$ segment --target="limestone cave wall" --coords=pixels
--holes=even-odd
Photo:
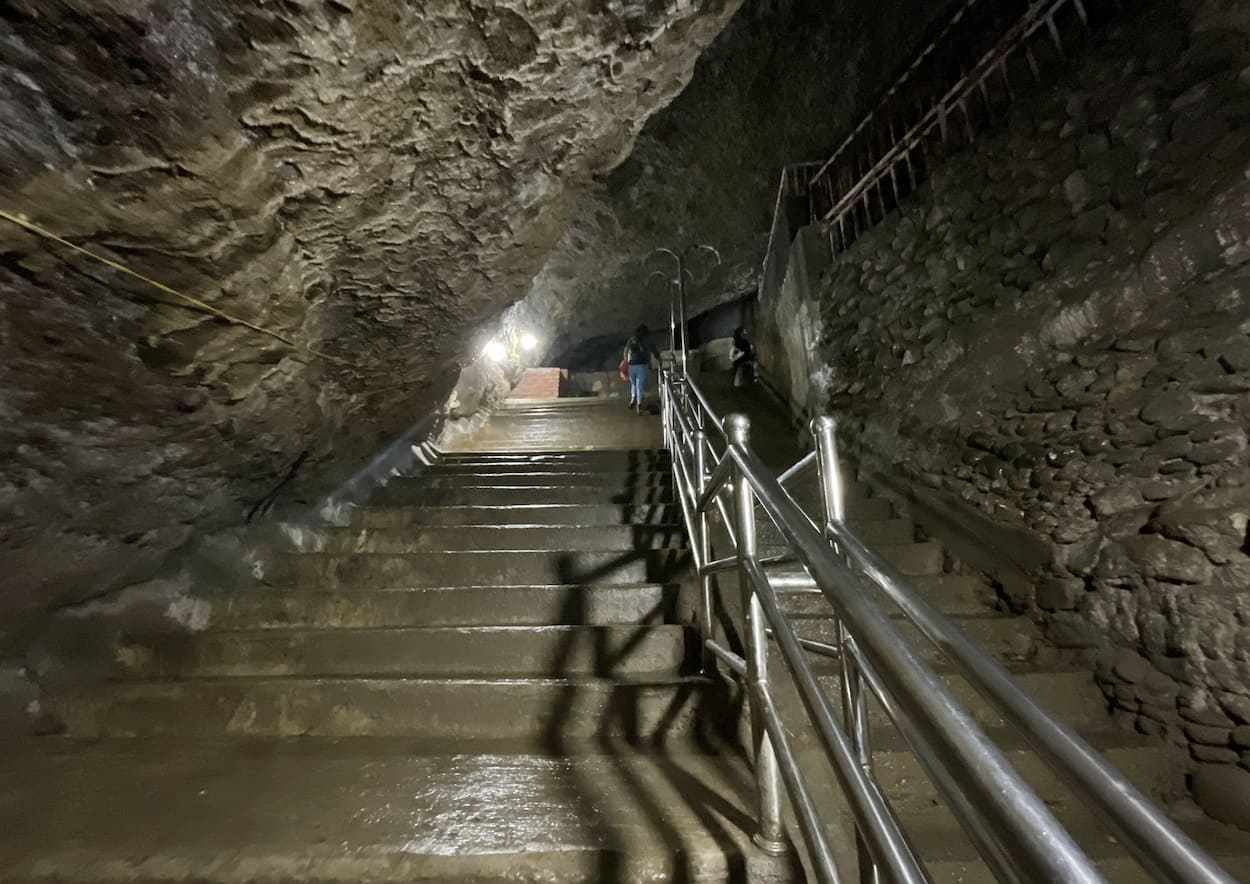
[[[697,57],[737,10],[736,0],[595,3],[349,0],[11,0],[0,8],[0,206],[208,304],[294,341],[299,347],[210,315],[104,265],[0,220],[0,650],[17,647],[47,612],[144,578],[196,537],[236,524],[299,463],[283,499],[309,503],[348,476],[448,394],[503,309],[523,295],[591,182],[623,162],[644,122],[684,88]]]
[[[1250,339],[1250,45],[1244,4],[1152,2],[1125,15],[1087,47],[1066,77],[1020,99],[1000,126],[948,159],[905,205],[832,261],[813,302],[811,405],[837,414],[845,441],[866,467],[910,490],[918,503],[964,525],[969,536],[1029,581],[1004,580],[1005,602],[1038,618],[1051,641],[1088,657],[1117,713],[1146,733],[1169,735],[1197,763],[1250,766]]]

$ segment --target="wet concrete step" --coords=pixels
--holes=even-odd
[[[994,591],[978,577],[941,574],[912,577],[911,582],[923,597],[937,606],[949,616],[981,616],[989,613],[995,597]],[[787,588],[778,590],[783,609],[792,616],[828,616],[831,609],[829,603],[818,589],[811,583],[805,588]]]
[[[685,530],[674,523],[662,526],[639,525],[599,526],[562,525],[538,526],[513,526],[487,525],[356,528],[323,529],[302,533],[298,546],[302,552],[360,553],[402,553],[429,550],[530,550],[571,545],[584,551],[636,550],[686,546]]]
[[[504,626],[444,628],[304,629],[205,632],[193,635],[166,635],[131,638],[118,653],[125,675],[140,679],[257,676],[343,677],[347,676],[470,677],[659,676],[674,676],[698,661],[698,641],[688,628],[676,625],[646,626]]]
[[[996,884],[996,878],[977,856],[971,842],[955,820],[940,807],[929,812],[902,816],[901,821],[919,852],[926,857],[926,867],[936,884]],[[1091,812],[1076,806],[1053,808],[1059,821],[1094,862],[1109,884],[1141,884],[1152,879],[1115,839],[1105,831]],[[1180,825],[1232,875],[1233,880],[1250,881],[1250,845],[1245,834],[1208,820],[1178,820]]]
[[[578,420],[517,419],[505,421],[491,421],[449,445],[447,450],[463,453],[497,454],[503,451],[514,454],[528,452],[546,452],[554,450],[597,452],[616,450],[635,450],[641,445],[657,445],[663,440],[659,417],[641,417],[624,411],[623,407],[619,415],[591,416]]]
[[[488,585],[496,586],[558,584],[641,584],[670,582],[683,576],[689,565],[689,553],[678,550],[658,550],[615,552],[593,552],[548,549],[512,551],[451,551],[402,554],[372,553],[294,553],[277,556],[265,580],[272,585],[289,585],[320,589],[349,586],[372,589]]]
[[[592,625],[693,622],[695,599],[693,589],[675,584],[647,584],[628,586],[602,584],[591,586],[559,586],[455,587],[362,591],[251,589],[209,599],[212,628],[364,628],[394,626],[529,625]]]
[[[902,544],[915,542],[915,526],[910,518],[898,518],[875,520],[857,518],[852,521],[852,527],[858,536],[870,545],[887,544]],[[759,522],[757,533],[759,546],[774,548],[783,543],[782,535],[777,527],[770,521]]]
[[[487,466],[496,467],[512,466],[529,467],[543,466],[565,468],[591,466],[596,469],[628,470],[633,469],[668,469],[671,463],[669,452],[662,450],[600,450],[596,451],[537,451],[522,453],[511,452],[449,453],[443,455],[437,462],[438,466],[459,467]]]
[[[979,616],[951,617],[952,621],[973,641],[1001,661],[1027,661],[1037,648],[1038,636],[1036,626],[1025,617],[987,614]],[[837,639],[835,621],[829,617],[793,617],[792,621],[800,637],[832,644]],[[922,637],[916,627],[903,619],[895,619],[894,624],[906,642],[919,650],[925,660],[934,663],[944,659],[936,647]]]
[[[1097,732],[1109,729],[1109,718],[1106,703],[1091,674],[1086,670],[1063,669],[1015,669],[1012,674],[1017,684],[1028,692],[1044,707],[1070,726],[1085,732]],[[938,673],[961,704],[985,728],[1005,729],[1007,724],[1001,713],[961,676],[942,668]],[[870,692],[868,706],[873,735],[892,735],[895,727],[879,702]],[[828,696],[835,699],[835,707],[840,708],[841,675],[825,673],[817,676]],[[791,694],[794,688],[788,679],[778,678],[778,684]]]
[[[601,476],[608,479],[623,481],[634,477],[643,478],[672,475],[671,467],[667,463],[650,466],[631,467],[609,463],[601,465],[590,462],[563,464],[555,464],[547,462],[531,463],[520,461],[508,461],[492,463],[437,463],[402,478],[475,476],[492,477],[505,477],[517,475],[536,476]]]
[[[846,517],[850,520],[888,520],[895,517],[894,507],[888,499],[881,497],[860,497],[856,496],[847,498],[845,502]],[[818,500],[805,501],[800,499],[799,502],[816,523],[820,523],[821,508]],[[759,521],[763,525],[763,516]]]
[[[625,489],[588,485],[506,485],[487,482],[479,485],[459,485],[455,487],[416,487],[398,482],[392,484],[375,492],[371,500],[373,506],[415,505],[428,506],[467,506],[530,504],[617,504],[628,505],[673,503],[676,499],[671,487],[663,485]]]
[[[819,505],[823,499],[823,492],[819,481],[814,471],[808,473],[804,476],[786,483],[786,489],[794,499],[805,504]],[[848,479],[844,477],[841,488],[844,501],[859,498],[866,498],[878,496],[875,490],[868,483],[856,480]]]
[[[898,741],[894,742],[898,748],[873,748],[873,770],[880,787],[900,814],[919,812],[939,806],[941,802],[936,789],[913,754]],[[1146,795],[1157,796],[1165,784],[1161,752],[1159,747],[1127,734],[1105,731],[1085,738],[1129,781]],[[1069,791],[1054,775],[1046,764],[1010,732],[990,733],[1006,758],[1047,804],[1075,803]]]
[[[624,505],[607,503],[587,504],[550,504],[515,503],[511,504],[444,506],[362,507],[353,510],[353,524],[365,528],[402,527],[429,525],[634,525],[640,524],[663,525],[679,524],[681,520],[680,506],[675,503],[667,504]]]
[[[912,542],[908,543],[874,543],[873,548],[904,575],[909,577],[936,576],[943,573],[945,552],[941,544],[934,542]],[[796,565],[785,565],[768,569],[768,573],[775,576],[777,587],[811,582],[805,570]],[[761,555],[779,554],[785,551],[785,547],[761,545],[760,551]]]
[[[676,747],[663,753],[618,748],[565,755],[521,754],[488,742],[419,749],[411,740],[309,740],[185,742],[129,740],[84,745],[66,740],[6,746],[9,762],[0,771],[0,791],[17,811],[6,815],[6,837],[0,845],[0,880],[94,884],[198,882],[202,884],[362,884],[542,881],[557,884],[592,881],[659,882],[779,881],[775,864],[750,845],[753,796],[750,774],[739,760]]]
[[[724,685],[695,677],[653,680],[574,678],[488,679],[342,678],[262,677],[119,683],[89,687],[53,698],[48,707],[64,721],[67,735],[74,737],[295,737],[405,736],[428,739],[492,739],[549,740],[618,737],[634,743],[693,736],[697,730],[717,730],[730,718]]]
[[[672,487],[674,477],[668,472],[624,473],[598,472],[570,472],[566,471],[539,473],[515,471],[504,473],[463,472],[446,474],[436,470],[416,476],[393,478],[386,487],[391,492],[420,493],[430,489],[448,489],[477,488],[486,486],[515,488],[519,487],[540,488],[565,487],[597,489],[604,493],[637,489],[654,489]]]

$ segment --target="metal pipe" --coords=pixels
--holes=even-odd
[[[681,493],[681,489],[686,487],[688,479],[684,472],[685,468],[680,458],[675,456],[672,461],[676,477],[680,483],[679,490],[677,496],[688,535],[693,536],[693,532],[695,523],[689,500],[685,494]],[[693,549],[692,555],[696,569],[702,568],[703,563],[699,558],[699,550]]]
[[[685,273],[684,260],[677,255],[678,269],[677,284],[678,304],[681,338],[681,361],[683,374],[688,374],[688,354],[686,300]]]
[[[855,642],[851,640],[844,645],[847,655],[855,660],[855,664],[897,728],[957,819],[964,820],[978,820],[978,809],[963,789],[960,778],[941,761],[927,737],[924,728],[915,721],[887,690],[870,664],[859,651]],[[1068,878],[1038,879],[1015,873],[1010,857],[999,851],[987,856],[983,853],[997,880],[1031,884],[1039,879],[1067,882]],[[980,845],[994,842],[993,828],[996,821],[981,819],[972,827],[967,829],[974,843]],[[1103,881],[1100,875],[1096,880]]]
[[[756,556],[755,498],[750,481],[740,473],[735,478],[735,501],[740,590],[746,619],[744,633],[748,671],[747,679],[753,693],[767,693],[769,679],[764,615],[757,595],[754,591],[749,569]],[[763,720],[763,712],[756,703],[751,703],[752,736],[755,754],[757,786],[759,801],[759,828],[753,839],[760,848],[769,854],[780,855],[787,850],[782,817],[779,772],[775,752]],[[750,421],[745,415],[735,414],[726,418],[725,427],[731,446],[748,446]]]
[[[851,748],[860,767],[871,777],[873,764],[868,728],[868,717],[863,690],[862,671],[852,654],[844,652],[840,654],[841,679],[840,686],[845,721],[850,732]],[[860,881],[864,884],[877,884],[880,880],[880,869],[874,858],[861,828],[856,826],[856,845]],[[840,651],[848,646],[850,639],[844,623],[839,620],[837,625],[838,645]]]
[[[738,567],[738,557],[736,553],[734,555],[709,561],[700,568],[701,573],[711,574],[732,569]],[[793,553],[785,552],[757,559],[760,566],[770,566],[793,563],[799,561]]]
[[[730,457],[724,456],[713,471],[702,493],[699,497],[696,504],[696,510],[700,512],[705,511],[711,500],[725,483],[731,473],[732,463]]]
[[[695,512],[697,533],[692,535],[698,554],[695,559],[699,562],[700,598],[699,623],[702,653],[701,670],[705,675],[712,670],[714,659],[707,650],[707,644],[714,636],[713,597],[711,577],[706,568],[711,551],[708,517],[706,510],[697,508]],[[705,433],[699,429],[693,436],[693,449],[695,476],[694,492],[701,498],[707,482],[705,455]]]
[[[840,659],[841,655],[840,649],[836,646],[828,643],[799,637],[797,640],[800,647],[804,650],[817,655],[827,657],[831,659]],[[770,627],[767,631],[769,638],[775,640],[775,633]]]
[[[710,640],[705,642],[705,646],[735,674],[745,679],[747,674],[747,665],[745,659],[726,649],[717,642]]]
[[[844,496],[836,445],[836,428],[834,420],[827,416],[820,416],[811,421],[811,431],[816,443],[817,465],[824,521],[842,524],[844,520]],[[841,691],[844,719],[850,732],[851,744],[859,766],[871,776],[872,768],[872,757],[866,708],[860,669],[850,654],[840,652]],[[862,828],[856,825],[856,841],[861,884],[879,884],[881,871],[873,856]],[[837,629],[839,651],[845,647],[849,637],[844,623],[839,619]]]
[[[855,563],[885,596],[894,602],[928,640],[932,641],[982,695],[992,702],[1008,722],[1017,727],[1052,770],[1088,805],[1126,848],[1157,880],[1233,884],[1233,879],[1189,837],[1078,736],[1071,728],[1049,715],[994,658],[966,636],[880,556],[870,549],[844,526],[829,525],[830,532]]]
[[[715,500],[716,506],[722,520],[722,529],[728,534],[731,546],[737,547],[736,531],[733,526],[733,520],[729,512],[727,504],[723,495],[716,495]]]
[[[818,881],[822,884],[836,884],[840,881],[833,853],[817,810],[770,693],[766,688],[755,688],[751,702],[760,709],[770,743],[776,748],[780,776],[791,799],[791,804]]]
[[[821,739],[821,744],[855,816],[867,836],[869,846],[878,862],[890,871],[893,884],[927,884],[931,881],[892,810],[869,774],[858,762],[845,734],[838,725],[830,703],[815,674],[791,623],[783,614],[767,575],[755,565],[749,567],[757,595],[769,621],[773,626],[773,636],[791,673],[803,704]]]
[[[817,456],[817,451],[811,451],[780,475],[777,478],[778,483],[784,486],[790,481],[806,473],[816,464]]]
[[[1006,881],[1062,880],[1068,884],[1101,882],[1100,874],[1059,823],[950,693],[949,688],[928,668],[881,611],[860,592],[855,576],[830,550],[821,532],[811,530],[798,506],[786,498],[761,461],[745,445],[733,443],[729,454],[750,485],[759,491],[760,502],[803,561],[816,583],[832,602],[836,614],[845,621],[887,687],[925,731],[940,762],[955,775],[978,812],[978,821],[994,820],[993,828],[972,832],[996,872]]]
[[[690,390],[694,395],[699,404],[705,411],[711,425],[718,429],[723,437],[727,437],[724,422],[717,414],[699,387],[691,381],[686,380]]]
[[[818,416],[812,420],[810,427],[815,444],[815,452],[820,483],[822,508],[826,521],[833,521],[841,525],[844,521],[844,495],[842,479],[839,467],[836,442],[836,424],[833,418],[826,416]]]

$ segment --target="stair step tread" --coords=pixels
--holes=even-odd
[[[674,500],[674,489],[669,483],[619,488],[586,484],[560,483],[537,485],[486,483],[453,485],[444,487],[412,486],[393,483],[375,491],[372,501],[375,505],[402,505],[409,503],[444,506],[453,505],[533,503],[641,504]]]
[[[357,588],[342,590],[256,588],[202,600],[208,607],[210,629],[227,625],[249,625],[253,628],[405,626],[519,625],[576,624],[605,625],[660,621],[691,622],[694,616],[694,588],[655,583],[631,585],[595,585],[467,586],[384,589]]]
[[[697,659],[697,641],[688,627],[661,624],[644,626],[572,626],[379,627],[363,629],[311,629],[211,631],[188,635],[132,636],[119,653],[122,672],[134,677],[173,677],[275,675],[338,676],[391,674],[424,677],[496,676],[505,677],[594,673],[604,675],[675,674]]]
[[[64,722],[68,735],[79,737],[191,737],[212,735],[246,737],[320,736],[411,736],[435,738],[587,738],[597,735],[622,734],[636,741],[676,738],[725,728],[731,715],[724,685],[694,676],[639,676],[458,677],[382,677],[252,676],[122,681],[84,687],[52,698],[47,707]]]
[[[872,548],[895,567],[902,574],[909,577],[942,575],[944,566],[945,549],[940,543],[910,541],[902,543],[889,543],[871,542]],[[776,574],[784,584],[792,584],[807,580],[807,572],[801,564],[788,564],[767,569],[770,574]],[[760,546],[760,555],[771,555],[785,552],[787,548],[780,545],[770,545],[765,543]]]
[[[960,882],[964,884],[994,884],[995,878],[979,859],[971,841],[955,819],[940,806],[926,812],[902,814],[900,819],[919,855],[923,856],[935,882]],[[1128,854],[1125,848],[1100,825],[1092,811],[1075,804],[1050,807],[1058,820],[1106,876],[1109,884],[1135,884],[1148,879],[1142,869]],[[1250,880],[1250,836],[1206,818],[1185,817],[1177,820],[1178,824],[1238,880]]]
[[[296,539],[300,552],[366,553],[414,552],[426,550],[480,549],[484,550],[545,549],[549,545],[574,545],[579,549],[588,551],[633,549],[684,545],[686,538],[684,528],[674,523],[654,525],[580,525],[571,523],[560,525],[443,525],[423,526],[416,530],[411,527],[339,527],[302,531]]]
[[[443,506],[369,506],[353,508],[353,524],[363,526],[393,526],[397,527],[433,525],[566,524],[570,522],[585,525],[624,525],[672,523],[680,519],[680,508],[674,503],[621,504],[617,503],[561,503],[539,504],[519,502],[507,504],[455,505]]]
[[[362,882],[514,880],[585,881],[607,874],[614,880],[728,880],[734,867],[762,861],[750,847],[751,779],[738,760],[680,747],[661,753],[616,748],[610,753],[564,755],[491,754],[489,745],[461,744],[461,753],[415,754],[405,744],[382,741],[288,741],[193,744],[140,740],[82,746],[53,740],[36,748],[12,747],[0,779],[0,793],[23,811],[6,818],[6,838],[0,848],[0,878],[82,882],[197,880],[225,884],[303,880]],[[161,807],[161,813],[137,815],[118,811],[119,807]]]
[[[1036,653],[1040,639],[1036,625],[1026,617],[988,612],[981,614],[952,616],[948,618],[974,641],[1001,660],[1027,661]],[[831,616],[797,616],[791,618],[799,637],[831,643],[836,638],[836,624]],[[892,622],[905,641],[919,649],[922,655],[931,662],[943,659],[941,652],[921,635],[917,627],[903,617],[894,617]]]
[[[909,579],[922,596],[949,616],[981,615],[994,612],[991,606],[996,597],[993,591],[982,579],[973,576],[941,574],[937,575],[913,575]],[[796,585],[792,582],[777,589],[784,610],[792,616],[830,616],[831,608],[823,593],[808,579]],[[896,611],[893,605],[888,605],[891,611]]]
[[[568,469],[533,470],[521,469],[502,471],[446,470],[437,466],[428,470],[409,475],[405,474],[392,478],[388,484],[430,484],[438,482],[454,482],[469,485],[514,485],[559,486],[585,484],[594,486],[612,484],[628,485],[634,482],[645,483],[672,483],[673,472],[661,469],[641,471],[591,469],[580,470]]]
[[[267,580],[276,585],[315,585],[327,588],[356,584],[375,588],[383,586],[508,585],[543,583],[592,583],[637,584],[672,581],[685,573],[689,564],[689,552],[677,548],[662,549],[590,552],[568,549],[500,550],[446,550],[403,553],[286,553],[275,556],[267,571]]]
[[[1102,694],[1088,670],[1072,668],[1029,668],[1012,671],[1016,683],[1046,708],[1071,726],[1083,731],[1106,730],[1111,726]],[[967,679],[947,667],[937,672],[956,698],[974,717],[983,728],[1008,728],[1001,713],[973,687]],[[869,719],[873,734],[894,734],[894,727],[880,703],[869,694]],[[827,695],[833,698],[840,697],[840,674],[826,672],[817,676]],[[793,691],[788,682],[785,689]]]

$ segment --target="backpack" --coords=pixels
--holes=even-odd
[[[646,359],[646,350],[636,337],[632,337],[626,342],[625,353],[625,357],[628,362],[632,364],[643,363]]]

